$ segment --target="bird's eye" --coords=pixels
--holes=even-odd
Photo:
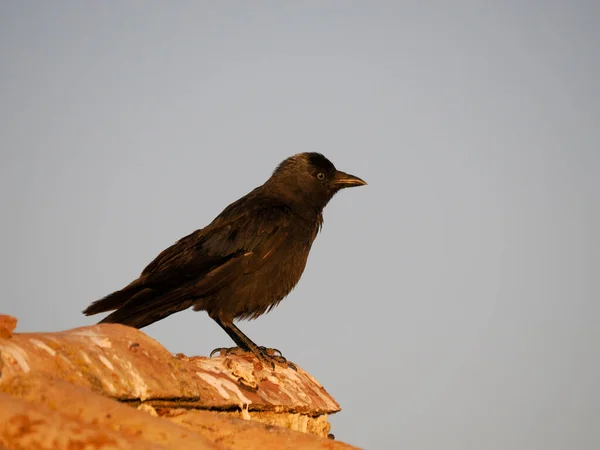
[[[318,173],[317,175],[317,179],[319,180],[323,180],[325,178],[325,174],[323,173]]]

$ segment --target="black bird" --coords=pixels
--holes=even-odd
[[[337,170],[329,160],[319,153],[300,153],[282,161],[266,182],[230,205],[206,227],[195,231],[163,251],[146,267],[138,278],[122,289],[92,303],[83,313],[89,315],[115,310],[99,323],[116,323],[142,328],[175,313],[192,307],[197,311],[204,310],[232,339],[241,351],[252,352],[263,362],[288,366],[286,360],[274,350],[258,346],[233,323],[236,319],[254,319],[273,308],[295,287],[303,272],[311,246],[323,222],[322,211],[333,196],[343,188],[366,185],[362,179]]]

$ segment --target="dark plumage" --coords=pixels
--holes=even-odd
[[[317,153],[302,153],[288,158],[281,163],[266,182],[230,205],[206,227],[193,232],[159,254],[143,271],[140,277],[124,288],[92,303],[83,313],[89,315],[115,310],[100,323],[118,323],[141,328],[175,313],[193,307],[195,311],[204,310],[220,325],[243,351],[252,351],[264,362],[286,362],[283,358],[257,346],[233,324],[234,319],[254,319],[276,306],[294,287],[302,275],[311,246],[323,222],[322,211],[334,194],[343,188],[367,184],[361,179],[337,170],[327,158]]]

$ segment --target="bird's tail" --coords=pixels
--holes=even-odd
[[[98,323],[117,323],[137,328],[142,328],[177,312],[190,308],[197,300],[191,299],[185,289],[176,289],[165,293],[152,289],[146,288],[137,293],[115,311],[103,319]]]
[[[136,279],[126,287],[118,291],[112,293],[90,304],[82,313],[86,315],[92,315],[117,309],[122,306],[134,296],[144,289],[144,286]]]

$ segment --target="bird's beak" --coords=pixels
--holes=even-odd
[[[333,184],[336,187],[341,189],[344,188],[360,186],[367,185],[365,181],[353,175],[351,175],[341,171],[337,171],[334,177]]]

